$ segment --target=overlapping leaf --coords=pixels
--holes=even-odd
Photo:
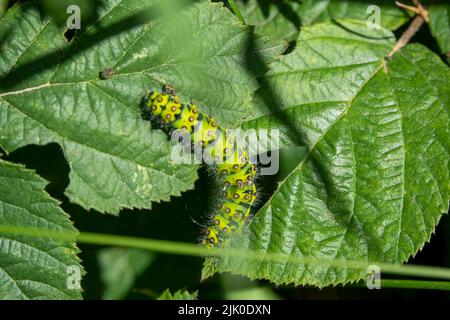
[[[99,251],[98,255],[98,259],[100,271],[100,276],[104,286],[104,290],[101,299],[112,300],[124,299],[132,287],[135,281],[155,259],[155,255],[150,252],[136,249],[120,248],[107,248]]]
[[[288,0],[281,1],[273,0],[243,0],[238,2],[247,23],[257,26],[257,32],[289,40],[294,40],[298,34],[300,26],[311,25],[315,23],[326,21],[333,19],[349,18],[358,19],[365,21],[369,18],[373,23],[374,14],[380,13],[381,25],[386,28],[393,30],[397,28],[407,21],[408,16],[398,8],[396,7],[394,2],[380,0],[367,2],[363,0],[357,1],[337,0],[308,0],[304,1]]]

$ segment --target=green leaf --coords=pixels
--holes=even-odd
[[[47,183],[33,172],[23,167],[0,160],[0,225],[2,229],[24,227],[45,233],[45,231],[60,232],[66,236],[64,240],[19,235],[12,233],[0,232],[0,299],[81,299],[81,291],[79,284],[83,270],[76,255],[79,251],[75,245],[77,233],[67,215],[59,207],[57,201],[51,198],[44,190]]]
[[[247,24],[255,25],[257,32],[288,40],[294,40],[298,34],[300,27],[326,21],[333,19],[350,18],[366,21],[373,11],[368,11],[369,5],[375,5],[379,6],[381,15],[381,25],[386,28],[391,30],[395,30],[408,20],[408,16],[392,3],[381,0],[377,0],[369,2],[365,1],[329,0],[309,0],[303,1],[287,0],[283,1],[267,0],[241,0],[238,3]]]
[[[123,299],[131,289],[135,281],[147,268],[153,261],[155,256],[150,252],[136,249],[116,248],[107,248],[100,251],[98,255],[100,274],[103,283],[105,287],[102,295],[102,299],[114,300],[115,299]]]
[[[284,49],[284,45],[254,35],[251,28],[240,24],[232,14],[221,5],[202,1],[176,12],[172,17],[141,23],[142,13],[154,13],[146,7],[147,1],[115,0],[102,2],[99,18],[95,25],[86,27],[68,44],[61,31],[50,18],[43,18],[35,6],[26,4],[14,7],[0,20],[0,39],[6,39],[8,44],[0,54],[0,144],[8,153],[28,144],[59,143],[70,166],[70,183],[66,192],[71,201],[90,209],[117,214],[124,207],[149,208],[152,202],[166,201],[184,191],[192,188],[197,177],[195,165],[175,165],[171,163],[169,141],[163,131],[151,130],[149,122],[141,119],[139,104],[146,91],[152,88],[160,89],[163,83],[173,84],[181,96],[194,99],[206,107],[205,112],[212,113],[225,125],[234,124],[248,114],[245,106],[258,85],[254,77],[266,71],[261,64],[248,65],[256,55],[268,61]],[[98,73],[108,68],[112,68],[112,76],[102,81]],[[248,39],[253,43],[246,45]]]
[[[433,35],[436,39],[441,49],[442,53],[446,54],[450,62],[450,4],[435,4],[430,6],[429,11],[429,17],[430,21],[429,24]]]
[[[186,290],[179,290],[172,294],[169,289],[166,289],[157,300],[197,300],[197,291],[190,293]]]
[[[360,261],[402,263],[415,254],[429,240],[441,215],[448,211],[449,195],[449,137],[450,75],[448,67],[434,54],[420,45],[409,45],[395,55],[386,68],[384,58],[392,48],[394,40],[388,30],[369,30],[364,23],[355,21],[342,21],[335,23],[318,24],[303,30],[295,50],[272,65],[266,84],[261,90],[255,106],[259,111],[245,127],[281,129],[284,145],[305,143],[309,149],[302,161],[278,187],[277,191],[261,209],[250,224],[248,232],[233,241],[232,246],[241,249],[255,250],[263,255],[268,252],[317,259],[356,259]],[[275,283],[311,284],[321,287],[363,279],[366,271],[353,267],[340,267],[321,264],[297,264],[230,257],[217,260],[217,270],[246,275],[251,278],[268,279]],[[266,92],[279,94],[276,108],[265,105],[263,97]],[[211,273],[211,259],[206,264],[205,274]]]
[[[304,0],[300,9],[302,13],[301,16],[305,25],[310,25],[314,23],[322,22],[334,19],[350,18],[360,20],[365,22],[372,13],[369,9],[369,6],[377,5],[380,9],[381,26],[392,31],[396,29],[409,20],[409,16],[402,10],[397,7],[393,1],[378,0],[370,1],[359,0],[355,1],[341,0]]]

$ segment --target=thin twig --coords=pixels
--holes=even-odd
[[[415,1],[415,3],[417,2],[417,4],[416,4],[419,10],[419,13],[424,19],[428,24],[429,20],[429,15],[428,11],[420,2],[420,1]]]
[[[407,29],[402,35],[395,45],[393,49],[386,58],[390,60],[394,54],[406,45],[407,45],[412,38],[417,32],[423,24],[425,21],[421,15],[417,15],[413,20]]]
[[[415,6],[412,6],[404,4],[398,1],[395,1],[395,4],[399,7],[406,10],[411,11],[417,14],[420,14],[420,10]]]
[[[404,4],[398,1],[395,1],[396,5],[401,8],[409,11],[413,12],[418,15],[421,15],[428,24],[429,20],[429,14],[427,9],[417,0],[413,0],[415,6],[412,6]]]
[[[411,6],[403,4],[397,1],[396,2],[397,6],[406,10],[412,11],[417,14],[407,29],[396,43],[394,47],[387,57],[387,60],[390,60],[394,54],[410,42],[413,37],[421,27],[425,21],[428,22],[428,12],[422,5],[419,0],[412,0],[415,6]]]

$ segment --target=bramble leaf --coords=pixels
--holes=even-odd
[[[0,160],[0,299],[81,299],[81,292],[80,283],[83,270],[77,257],[79,251],[75,245],[77,232],[66,214],[59,207],[57,201],[51,198],[44,190],[46,182],[33,172],[19,165]],[[17,228],[21,230],[25,228],[44,234],[49,231],[60,233],[65,236],[60,239],[30,235],[20,235],[15,232]]]
[[[409,45],[395,55],[387,65],[384,57],[391,51],[395,39],[388,30],[369,30],[365,24],[357,21],[344,20],[333,23],[324,23],[304,28],[294,51],[271,65],[265,84],[256,97],[253,119],[243,125],[247,128],[280,129],[283,145],[305,145],[309,151],[300,163],[279,186],[274,194],[255,216],[247,233],[236,238],[231,245],[235,248],[259,252],[263,256],[269,253],[284,254],[288,257],[311,257],[315,259],[330,259],[401,263],[417,253],[430,238],[442,214],[447,212],[449,201],[449,171],[450,136],[449,132],[450,74],[448,67],[434,54],[421,45]],[[279,262],[230,257],[217,260],[217,270],[242,274],[251,278],[268,279],[276,283],[312,284],[320,287],[359,280],[365,277],[365,269],[324,264]],[[277,96],[276,103],[266,104],[266,94]],[[212,270],[205,269],[207,276]]]

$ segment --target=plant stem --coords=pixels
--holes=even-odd
[[[417,15],[413,20],[407,29],[396,43],[394,47],[387,57],[388,60],[391,59],[394,54],[402,48],[409,43],[412,38],[417,32],[423,24],[425,21],[421,15]]]
[[[412,38],[417,32],[421,27],[425,21],[428,22],[428,12],[422,5],[419,0],[413,0],[415,7],[411,6],[405,5],[397,1],[396,2],[397,6],[406,10],[416,13],[416,16],[397,42],[392,50],[387,57],[387,60],[390,60],[394,54],[402,48],[409,43]]]
[[[260,261],[270,261],[284,264],[288,263],[297,264],[321,265],[339,267],[348,269],[365,270],[371,265],[377,265],[383,274],[394,274],[406,276],[425,277],[431,278],[450,279],[450,269],[437,267],[416,265],[406,265],[378,262],[369,262],[361,260],[331,259],[325,259],[309,256],[292,256],[284,254],[268,252],[267,253],[248,250],[224,248],[210,248],[190,243],[183,243],[164,240],[158,240],[116,235],[82,232],[77,235],[76,232],[65,232],[13,226],[0,225],[0,234],[9,234],[30,236],[48,238],[64,241],[72,241],[76,238],[79,243],[98,245],[103,245],[124,247],[140,249],[169,254],[185,255],[198,257],[213,256],[228,258],[246,259]],[[419,282],[415,286],[425,288],[434,289],[438,282],[434,281],[430,282],[424,281],[421,285]],[[386,286],[395,286],[387,281]],[[399,281],[398,286],[405,285]],[[441,284],[440,288],[447,286]]]
[[[400,289],[412,289],[429,290],[433,290],[450,291],[450,282],[442,281],[431,281],[417,280],[395,279],[381,279],[380,286],[381,289],[389,288]],[[364,288],[367,287],[366,283],[361,281],[357,283],[348,285],[348,287]]]
[[[87,244],[116,246],[140,249],[171,254],[194,256],[203,256],[208,255],[208,251],[197,245],[189,243],[184,243],[161,240],[148,239],[144,239],[132,237],[93,233],[87,232],[81,232],[77,238],[77,242]]]
[[[418,289],[437,290],[450,291],[450,282],[440,281],[431,281],[411,280],[407,280],[381,279],[381,288],[397,288],[414,289]]]
[[[235,3],[234,0],[228,0],[229,4],[233,12],[244,25],[245,23],[245,21],[239,9]]]

